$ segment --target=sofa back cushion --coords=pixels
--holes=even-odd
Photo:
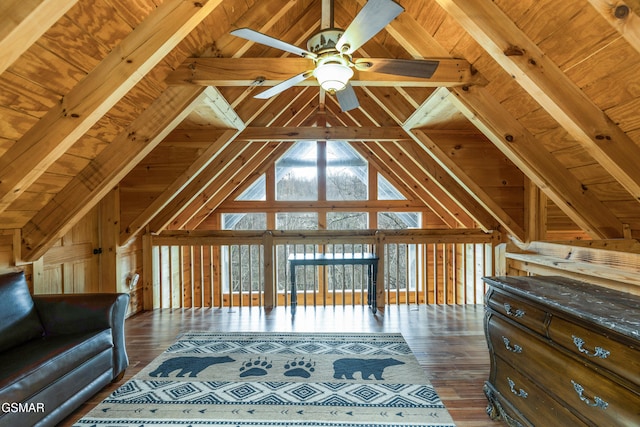
[[[28,288],[23,272],[0,275],[0,352],[21,344],[25,342],[43,335],[44,331]]]

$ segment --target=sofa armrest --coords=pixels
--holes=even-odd
[[[113,370],[114,378],[128,367],[128,357],[126,352],[124,328],[124,321],[128,306],[129,294],[110,294],[102,293],[100,294],[33,295],[33,299],[39,316],[45,329],[45,335],[57,335],[87,332],[96,330],[111,329],[114,348],[113,355]]]

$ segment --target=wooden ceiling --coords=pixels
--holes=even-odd
[[[589,237],[605,239],[640,236],[640,2],[599,0],[494,0],[398,0],[406,11],[357,51],[353,57],[436,58],[442,61],[432,79],[411,79],[356,72],[353,82],[361,107],[344,113],[332,95],[322,93],[313,79],[264,101],[252,95],[308,67],[308,60],[229,35],[230,30],[246,26],[304,48],[307,39],[321,27],[323,0],[4,0],[0,6],[0,229],[22,229],[24,260],[37,259],[115,187],[119,188],[121,244],[144,229],[196,228],[233,194],[260,174],[297,139],[345,139],[383,174],[439,220],[442,227],[500,229],[521,240],[536,238],[534,230],[579,230]],[[335,25],[346,29],[366,0],[335,0]]]

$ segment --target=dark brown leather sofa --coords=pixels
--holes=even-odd
[[[128,365],[124,333],[124,321],[129,299],[126,294],[31,295],[23,273],[0,274],[0,426],[54,426],[103,387],[121,376]]]

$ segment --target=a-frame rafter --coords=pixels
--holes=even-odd
[[[0,159],[0,212],[2,212],[32,184],[139,81],[148,72],[174,47],[204,19],[223,0],[202,0],[196,8],[191,3],[178,0],[167,0],[155,10],[122,41],[120,49],[115,49],[67,94],[61,102],[53,107],[13,145]]]
[[[188,87],[169,87],[123,132],[116,137],[96,158],[23,227],[22,233],[23,247],[23,259],[29,261],[39,258],[43,253],[55,240],[60,238],[83,216],[94,206],[134,167],[162,141],[165,135],[183,120],[195,105],[199,104],[206,95],[204,88],[196,89]]]
[[[531,40],[515,24],[494,2],[478,2],[474,0],[436,0],[487,52],[500,65],[570,134],[584,147],[587,152],[611,174],[636,200],[640,203],[640,169],[637,164],[637,160],[640,156],[640,147],[588,98],[572,80]],[[521,55],[504,55],[510,47],[524,53]]]

